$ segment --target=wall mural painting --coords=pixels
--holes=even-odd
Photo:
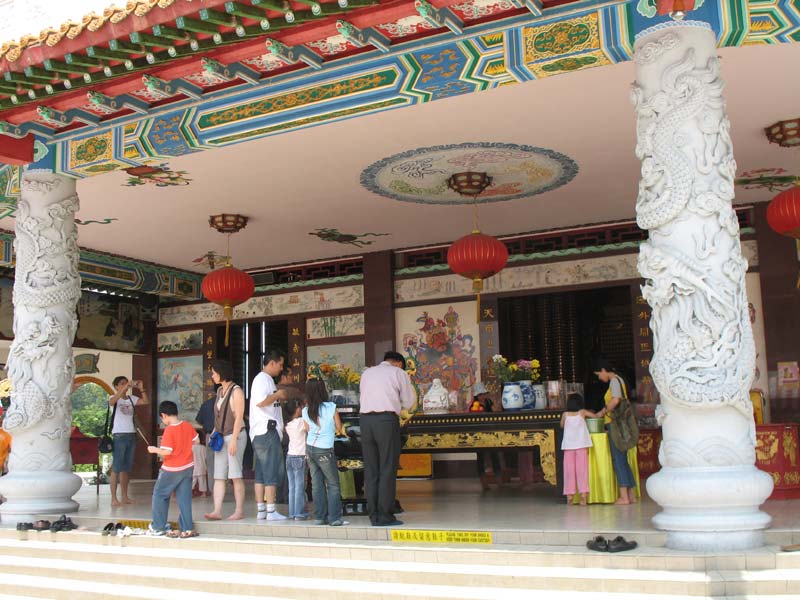
[[[761,168],[743,172],[739,177],[735,179],[735,185],[743,187],[745,189],[765,189],[771,192],[777,192],[789,189],[800,184],[800,176],[791,174],[782,168]]]
[[[169,399],[177,404],[181,416],[193,421],[203,401],[203,359],[202,355],[176,358],[159,358],[157,362],[158,376],[158,403]]]
[[[439,378],[448,390],[457,391],[461,402],[466,402],[474,384],[479,378],[478,324],[474,322],[475,305],[471,302],[396,309],[395,315],[399,349],[404,355],[413,359],[417,369],[414,379],[422,395],[426,393],[434,379]]]
[[[333,344],[307,347],[307,364],[310,371],[312,366],[318,366],[324,363],[341,365],[348,368],[357,373],[361,373],[365,368],[365,344],[362,342],[353,342],[351,343]]]
[[[101,294],[83,291],[77,307],[79,323],[74,346],[86,347],[124,352],[139,352],[143,351],[144,335],[144,327],[140,317],[138,304]],[[0,278],[0,338],[13,339],[13,309],[12,296],[13,280]]]
[[[391,235],[388,233],[376,233],[348,234],[340,232],[334,228],[319,228],[308,234],[317,237],[324,241],[339,243],[347,245],[351,245],[359,248],[373,244],[375,240],[365,240],[360,238],[371,237],[378,237]]]
[[[234,309],[234,319],[251,318],[345,309],[357,309],[363,306],[363,285],[355,285],[253,297]],[[224,320],[222,307],[211,303],[202,303],[169,307],[159,310],[159,327],[182,326]]]
[[[320,339],[340,337],[364,335],[365,330],[363,313],[359,313],[312,318],[307,319],[306,328],[308,339]]]
[[[124,186],[132,187],[149,184],[159,187],[180,186],[189,185],[192,180],[186,176],[188,171],[172,171],[166,162],[158,165],[143,165],[135,167],[126,168],[125,172],[130,176]]]
[[[159,333],[157,339],[157,352],[161,353],[168,352],[174,352],[192,350],[200,350],[203,346],[203,330],[189,330],[187,331],[182,331],[163,333]]]
[[[362,172],[361,185],[375,194],[401,201],[436,205],[473,204],[473,200],[460,195],[447,187],[447,180],[453,173],[467,171],[487,172],[493,179],[492,184],[477,198],[480,203],[505,201],[537,195],[561,187],[573,179],[578,171],[577,163],[565,155],[550,149],[514,144],[480,142],[419,148],[394,155],[373,163]]]

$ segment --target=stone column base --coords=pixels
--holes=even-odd
[[[0,479],[0,493],[8,499],[0,506],[0,522],[4,526],[12,526],[19,522],[34,520],[38,515],[60,513],[70,513],[78,510],[79,504],[71,498],[82,486],[82,479],[74,473],[62,471],[38,471],[36,472],[12,472]]]
[[[667,546],[672,549],[699,551],[721,551],[750,549],[763,545],[763,530],[769,526],[772,517],[758,509],[772,491],[772,477],[753,466],[686,468],[665,468],[648,478],[646,487],[649,495],[664,509],[653,518],[653,523],[657,528],[668,531]]]

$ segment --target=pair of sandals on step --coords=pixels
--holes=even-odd
[[[608,540],[602,536],[596,536],[594,539],[587,541],[587,547],[588,549],[600,552],[609,552],[613,553],[631,550],[637,547],[637,542],[625,540],[623,536],[618,536],[612,540]]]

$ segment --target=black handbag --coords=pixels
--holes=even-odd
[[[113,427],[118,403],[115,403],[113,413],[112,413],[109,405],[107,409],[103,431],[103,435],[99,438],[98,449],[98,453],[107,454],[113,452],[114,443],[113,438],[109,433],[109,415],[111,413],[111,422]]]

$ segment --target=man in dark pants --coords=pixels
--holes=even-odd
[[[402,368],[405,362],[403,356],[396,352],[390,351],[385,354],[383,362],[364,371],[361,378],[360,420],[362,449],[365,471],[365,486],[368,512],[373,526],[395,526],[403,524],[394,515],[395,508],[396,482],[401,446],[399,415],[402,409],[410,409],[417,399],[409,376]]]
[[[204,435],[203,440],[206,451],[206,463],[208,484],[206,496],[210,496],[214,486],[214,452],[208,445],[209,438],[214,428],[214,405],[215,399],[212,397],[204,402],[201,406],[197,414],[195,421],[202,427]]]

